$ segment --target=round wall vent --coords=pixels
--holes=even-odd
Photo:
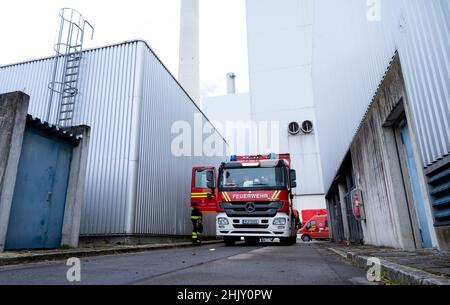
[[[300,126],[298,122],[290,122],[288,126],[288,130],[289,134],[294,135],[300,134],[299,133],[301,129]]]
[[[301,126],[301,129],[304,134],[310,134],[313,130],[313,123],[309,120],[307,120],[303,122]]]

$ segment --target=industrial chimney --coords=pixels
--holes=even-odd
[[[231,72],[227,74],[227,94],[230,95],[236,94],[235,80],[236,76],[235,73]]]
[[[180,28],[180,44],[179,67],[179,82],[195,102],[200,106],[200,93],[199,58],[199,0],[182,0],[181,3]]]

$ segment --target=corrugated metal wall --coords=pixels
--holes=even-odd
[[[370,8],[365,0],[348,0],[344,1],[326,0],[315,0],[313,68],[313,82],[315,103],[317,107],[318,131],[322,157],[325,189],[328,189],[348,149],[358,127],[383,77],[396,50],[399,52],[414,122],[414,126],[419,142],[424,168],[450,153],[450,2],[446,0],[380,0],[380,21],[371,21],[367,18]]]
[[[173,136],[170,132],[170,126],[178,114],[183,118],[193,117],[198,110],[190,99],[144,42],[135,41],[107,47],[84,51],[76,110],[73,124],[86,124],[92,127],[91,139],[81,228],[82,234],[113,234],[136,233],[163,234],[187,234],[190,223],[187,197],[189,193],[190,170],[186,174],[186,170],[194,161],[190,158],[174,158],[170,152],[170,142]],[[54,59],[50,58],[12,66],[0,67],[0,92],[23,91],[31,96],[29,112],[36,117],[45,118],[49,91],[47,87],[50,80]],[[198,158],[198,165],[217,164],[217,158]],[[173,223],[173,215],[177,215],[177,227]],[[162,196],[170,187],[172,194]],[[142,125],[135,123],[140,121],[139,113],[142,113]],[[170,111],[176,111],[177,115],[170,115]],[[151,183],[159,181],[157,188]],[[146,65],[142,65],[144,56]],[[152,176],[155,180],[147,179]]]
[[[129,163],[129,149],[131,109],[134,84],[136,48],[136,43],[113,46],[108,48],[96,49],[84,52],[77,100],[76,111],[73,124],[86,124],[92,127],[90,150],[87,168],[85,199],[82,213],[81,234],[100,233],[104,234],[113,233],[125,233],[125,219],[127,204],[127,195]],[[21,90],[30,95],[30,106],[29,111],[33,116],[45,118],[49,92],[48,87],[50,80],[54,59],[46,59],[0,69],[0,92]]]
[[[171,141],[175,135],[171,134],[172,123],[180,121],[188,122],[192,129],[191,137],[194,142],[194,124],[195,115],[202,124],[211,126],[195,105],[171,78],[169,74],[163,69],[160,62],[151,54],[146,52],[143,59],[144,74],[143,81],[143,95],[142,104],[140,156],[139,163],[138,194],[135,229],[137,233],[178,234],[190,234],[192,227],[190,220],[190,182],[192,166],[210,165],[217,166],[227,158],[223,157],[211,157],[206,161],[204,157],[183,157],[173,158],[171,151]],[[205,216],[205,235],[215,235],[215,218]],[[156,132],[147,132],[152,130]]]

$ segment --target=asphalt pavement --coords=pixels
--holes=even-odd
[[[366,272],[352,265],[343,259],[316,243],[300,243],[292,246],[282,246],[277,243],[264,243],[254,247],[238,244],[233,247],[226,247],[222,244],[206,245],[193,248],[168,249],[130,254],[110,255],[85,258],[80,258],[79,281],[70,282],[67,278],[74,279],[74,265],[67,265],[67,260],[7,266],[0,267],[0,284],[114,284],[215,285],[276,285],[280,284],[297,285],[357,285],[372,284],[366,280]]]

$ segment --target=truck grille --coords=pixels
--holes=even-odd
[[[281,202],[226,202],[222,203],[222,207],[229,218],[230,217],[274,217],[277,213],[278,209],[282,207],[283,203]]]
[[[239,224],[241,225],[236,224],[232,226],[237,229],[266,229],[270,226],[268,225],[261,224],[259,225],[245,225]]]

